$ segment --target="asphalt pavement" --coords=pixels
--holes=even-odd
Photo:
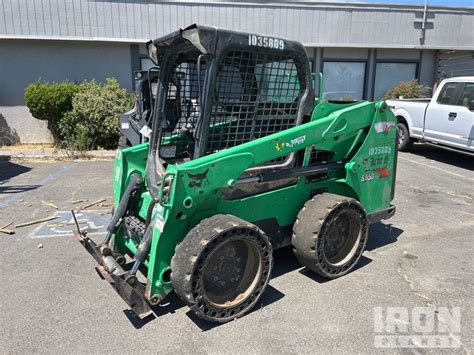
[[[94,269],[94,261],[71,235],[67,210],[84,208],[81,212],[82,223],[100,238],[112,201],[112,161],[27,162],[22,160],[0,161],[0,227],[12,222],[13,235],[0,234],[1,279],[0,298],[0,350],[5,353],[68,353],[127,352],[192,353],[324,353],[423,352],[416,343],[414,349],[374,348],[376,336],[381,334],[376,315],[385,315],[393,307],[406,310],[411,318],[398,321],[403,336],[415,335],[412,316],[413,309],[432,310],[438,314],[444,309],[460,312],[461,324],[440,317],[439,322],[450,323],[446,331],[431,333],[444,336],[456,346],[442,352],[465,353],[474,350],[473,319],[474,159],[462,155],[417,145],[412,153],[399,153],[395,203],[398,213],[390,220],[371,226],[367,248],[356,270],[341,278],[328,281],[317,276],[299,265],[289,248],[275,252],[275,265],[270,285],[256,308],[244,317],[223,325],[214,325],[201,321],[172,294],[156,310],[157,314],[142,321],[133,316],[126,305],[107,283],[99,278]],[[57,216],[52,220],[30,226],[15,228],[20,223]]]

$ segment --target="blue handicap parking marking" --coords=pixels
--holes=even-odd
[[[31,238],[46,238],[57,237],[72,236],[74,231],[77,229],[70,211],[58,211],[55,215],[57,218],[53,220],[43,223],[32,233]],[[76,213],[76,215],[81,231],[86,231],[90,235],[106,235],[106,229],[111,219],[111,215],[105,211],[104,212],[96,211],[91,211],[87,212],[84,211]]]

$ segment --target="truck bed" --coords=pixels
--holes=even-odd
[[[424,118],[426,109],[431,99],[427,98],[422,99],[407,99],[387,100],[386,102],[387,104],[398,118],[403,117],[403,120],[405,120],[410,130],[410,136],[417,138],[421,138],[422,136]]]

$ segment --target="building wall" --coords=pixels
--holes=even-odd
[[[19,105],[23,104],[23,92],[26,85],[37,80],[54,81],[69,80],[75,82],[81,82],[86,79],[94,79],[102,81],[111,76],[117,78],[122,85],[128,89],[132,88],[130,45],[121,43],[62,41],[14,40],[0,40],[0,105],[6,106]]]
[[[198,23],[289,38],[300,41],[309,47],[329,47],[398,48],[473,49],[474,8],[429,7],[424,32],[422,24],[424,15],[422,6],[404,5],[335,3],[302,1],[276,1],[271,3],[262,0],[249,2],[211,1],[154,1],[134,0],[120,1],[102,0],[5,0],[0,10],[0,37],[9,38],[48,38],[103,39],[139,42],[158,37],[193,23]]]
[[[115,77],[127,90],[132,90],[132,74],[130,44],[120,43],[84,42],[32,40],[0,40],[0,114],[3,118],[0,123],[0,131],[16,132],[16,138],[22,143],[47,143],[53,141],[45,123],[34,119],[24,105],[23,93],[25,88],[28,84],[37,80],[52,81],[61,81],[68,80],[79,83],[87,79],[94,79],[98,81],[103,81],[108,77]]]
[[[436,72],[448,66],[447,61],[440,62],[437,57],[438,50],[470,54],[450,61],[449,67],[459,68],[459,60],[463,60],[463,66],[474,66],[472,51],[474,47],[474,8],[429,7],[423,27],[423,6],[362,4],[276,0],[270,3],[263,0],[248,1],[204,0],[193,2],[182,0],[164,2],[152,0],[4,0],[0,9],[0,135],[3,131],[23,143],[40,143],[52,140],[45,124],[32,118],[23,102],[23,92],[26,85],[36,80],[58,81],[69,80],[77,82],[93,78],[102,82],[107,76],[114,76],[129,90],[133,89],[132,72],[147,64],[143,43],[149,39],[159,37],[193,23],[198,23],[295,39],[306,45],[314,73],[320,71],[326,73],[326,96],[337,98],[353,96],[370,100],[380,98],[388,86],[403,80],[418,79],[422,84],[431,87],[437,77]]]
[[[45,123],[33,118],[23,103],[23,94],[25,86],[36,80],[57,81],[69,80],[77,82],[94,78],[100,82],[110,75],[116,77],[127,90],[132,90],[132,70],[138,70],[146,56],[145,46],[131,44],[60,41],[36,41],[2,40],[0,44],[0,113],[4,119],[0,124],[0,131],[15,133],[14,137],[22,143],[44,143],[53,141]],[[414,66],[413,77],[418,79],[424,85],[432,87],[435,79],[436,51],[432,50],[404,49],[334,48],[319,48],[307,48],[308,56],[314,72],[323,72],[325,76],[325,97],[331,99],[352,98],[373,100],[380,99],[383,90],[376,90],[380,80],[398,80],[398,72],[399,66],[409,65]],[[357,65],[364,68],[363,76],[332,76],[325,69],[329,62],[333,66]],[[389,77],[380,78],[376,74],[378,64],[392,63],[396,65],[392,74],[383,73]],[[355,94],[354,85],[360,88],[360,97]],[[385,70],[390,71],[391,66]]]

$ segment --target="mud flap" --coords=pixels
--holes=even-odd
[[[102,278],[109,282],[109,283],[133,311],[141,318],[142,318],[153,312],[149,305],[144,296],[145,288],[135,277],[129,277],[130,275],[122,269],[111,255],[104,256],[101,252],[98,245],[84,234],[78,232],[74,232],[75,237],[93,257],[99,265],[95,268]]]

